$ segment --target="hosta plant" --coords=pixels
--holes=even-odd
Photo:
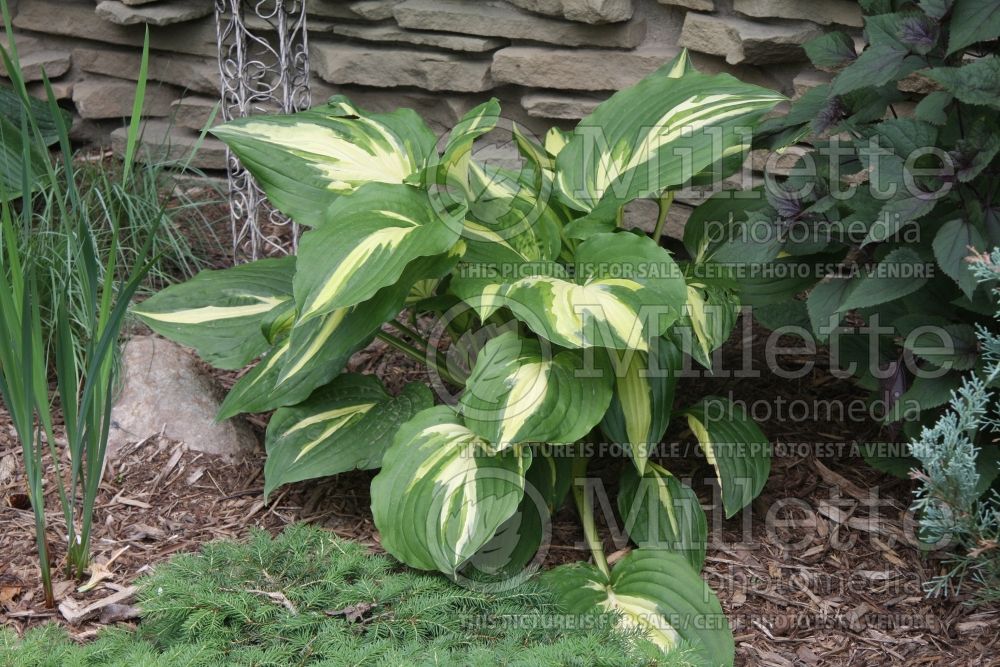
[[[514,125],[513,136],[523,161],[520,170],[483,164],[474,158],[473,142],[498,126],[500,107],[494,99],[468,112],[441,144],[412,110],[368,114],[341,97],[301,114],[242,118],[215,130],[256,177],[274,205],[307,228],[295,257],[268,259],[200,276],[159,293],[136,309],[153,330],[193,348],[219,368],[236,369],[258,361],[231,390],[219,415],[276,410],[267,430],[266,494],[282,484],[351,470],[382,468],[372,482],[372,509],[383,547],[407,565],[458,577],[516,573],[531,563],[544,539],[546,521],[572,488],[596,564],[559,568],[549,574],[573,613],[618,613],[623,624],[644,629],[656,645],[695,644],[712,664],[732,664],[733,642],[718,602],[697,574],[704,559],[706,519],[694,493],[649,457],[670,420],[682,348],[690,341],[697,359],[721,344],[733,324],[733,294],[688,281],[686,270],[659,243],[662,223],[651,237],[622,227],[622,206],[639,197],[657,198],[664,218],[672,192],[696,180],[723,174],[743,158],[750,128],[781,99],[779,94],[723,76],[707,76],[692,70],[685,54],[598,107],[572,134],[553,130],[538,142]],[[732,516],[760,492],[770,468],[766,441],[756,426],[732,406],[708,399],[683,413],[719,477],[726,514]],[[576,445],[598,430],[630,456],[618,502],[640,546],[610,569],[602,551],[590,497],[576,481],[585,478],[592,451]],[[429,387],[414,383],[392,396],[374,377],[342,372],[349,357],[376,337],[429,366],[447,400],[436,406]],[[429,340],[415,325],[415,317],[435,317],[444,340]],[[724,318],[708,318],[706,303],[723,304]]]

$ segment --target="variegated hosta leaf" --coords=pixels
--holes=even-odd
[[[628,233],[607,233],[593,236],[578,247],[575,258],[575,281],[544,276],[524,278],[507,285],[498,291],[500,302],[537,334],[562,346],[575,348],[600,347],[647,351],[650,338],[661,335],[679,317],[686,298],[686,286],[680,271],[667,251],[647,237]]]
[[[462,249],[459,245],[448,255],[421,258],[409,264],[398,282],[382,289],[371,299],[356,306],[338,309],[320,317],[297,323],[288,335],[278,341],[256,366],[233,386],[220,408],[218,418],[223,419],[242,412],[262,412],[304,401],[317,387],[327,383],[339,374],[352,354],[369,343],[383,323],[397,315],[403,307],[411,285],[424,278],[438,278],[453,268]]]
[[[374,376],[344,373],[327,385],[314,392],[307,400],[297,405],[276,410],[269,423],[266,436],[265,500],[274,489],[286,483],[327,476],[354,469],[373,469],[381,466],[383,454],[389,447],[398,428],[420,411],[433,406],[433,396],[425,384],[409,383],[397,397],[390,396]]]
[[[563,224],[562,213],[552,206],[551,179],[544,177],[535,182],[533,176],[537,171],[519,173],[506,169],[470,163],[469,170],[471,195],[463,235],[468,245],[465,262],[501,262],[510,263],[551,260],[557,259],[561,246],[560,230]]]
[[[689,427],[696,437],[707,459],[715,469],[721,489],[724,509],[727,518],[732,517],[755,498],[762,490],[770,473],[771,459],[770,443],[753,420],[746,415],[742,407],[725,398],[710,396],[685,411]]]
[[[372,482],[371,492],[373,516],[384,548],[401,561],[417,569],[436,570],[452,575],[491,539],[500,525],[513,515],[523,498],[525,473],[532,461],[529,448],[516,448],[500,454],[489,454],[482,439],[463,425],[459,416],[449,406],[438,406],[421,412],[399,429],[391,447],[385,454],[382,469]]]
[[[633,199],[655,195],[666,189],[680,186],[706,168],[747,147],[751,138],[746,130],[785,98],[777,92],[742,82],[726,74],[707,76],[684,67],[678,71],[672,66],[654,72],[634,86],[615,94],[579,123],[571,140],[559,153],[557,160],[558,189],[570,206],[600,220],[611,220],[619,208]]]
[[[688,285],[687,290],[687,302],[684,316],[671,332],[673,339],[700,364],[706,368],[712,368],[712,353],[726,342],[735,327],[740,305],[739,297],[731,290],[716,285]]]
[[[270,312],[291,300],[295,257],[266,259],[219,271],[203,271],[189,281],[166,288],[133,308],[133,312],[157,333],[183,345],[194,348],[203,359],[216,367],[230,370],[242,368],[265,351],[269,344],[260,328]]]
[[[519,152],[526,161],[534,168],[543,171],[553,172],[555,168],[555,164],[554,157],[547,152],[546,148],[533,137],[525,133],[516,123],[512,123],[512,133]]]
[[[534,451],[531,465],[527,472],[524,495],[515,513],[498,528],[493,538],[468,561],[463,571],[468,575],[472,569],[476,574],[512,576],[527,578],[536,572],[544,553],[539,555],[539,548],[551,538],[551,515],[562,506],[572,479],[571,469],[573,457],[555,452]]]
[[[704,563],[708,536],[707,518],[694,491],[661,466],[650,462],[644,474],[640,474],[630,467],[623,471],[617,499],[619,510],[630,538],[641,548],[665,550],[678,553],[685,557],[695,571],[700,571]]]
[[[611,375],[604,366],[587,369],[583,353],[568,350],[557,352],[541,345],[537,340],[521,338],[514,332],[507,332],[489,341],[480,352],[461,399],[461,412],[468,428],[484,439],[491,450],[502,451],[521,443],[541,442],[556,443],[572,443],[583,437],[600,421],[611,399]]]
[[[385,114],[368,113],[352,106],[346,98],[338,97],[325,104],[296,114],[255,116],[234,120],[211,131],[224,141],[256,179],[275,206],[301,224],[317,227],[326,221],[325,210],[338,196],[350,193],[362,184],[371,182],[400,183],[423,167],[434,150],[435,136],[415,112],[405,109]]]
[[[650,450],[660,443],[669,424],[676,385],[682,364],[682,355],[678,347],[664,337],[657,337],[648,353],[627,351],[621,365],[615,372],[616,378],[615,391],[608,410],[601,424],[602,430],[609,439],[617,443],[628,443],[633,462],[640,473],[644,471]]]
[[[459,189],[463,197],[467,199],[473,198],[469,189],[469,169],[473,146],[476,139],[492,131],[496,126],[500,118],[500,104],[496,98],[492,98],[467,112],[451,130],[439,163],[436,167],[437,173],[437,181]]]
[[[725,615],[715,594],[681,554],[641,548],[629,553],[617,563],[609,578],[592,565],[581,563],[560,566],[543,575],[543,579],[555,591],[558,600],[569,613],[584,616],[611,612],[619,614],[619,624],[626,629],[639,629],[654,644],[664,651],[670,651],[683,641],[697,650],[705,665],[732,667],[736,651],[734,641]]]
[[[304,234],[300,244],[294,286],[296,301],[300,306],[299,320],[303,322],[338,309],[355,305],[373,296],[381,288],[397,283],[408,264],[417,258],[441,254],[453,248],[459,237],[461,215],[442,219],[431,205],[426,192],[412,186],[371,183],[361,187],[351,195],[339,198],[328,210],[329,224]]]

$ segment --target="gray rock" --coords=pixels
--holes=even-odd
[[[174,101],[171,105],[171,116],[174,122],[179,126],[199,131],[203,129],[211,122],[213,126],[222,122],[222,116],[221,111],[216,112],[220,101],[214,98],[190,95]]]
[[[70,80],[65,80],[61,81],[50,81],[52,92],[57,100],[71,100],[74,85],[74,81]],[[48,92],[43,83],[39,82],[28,83],[26,87],[29,94],[39,99],[48,100]]]
[[[634,10],[633,0],[508,0],[512,4],[527,10],[543,14],[562,17],[569,20],[594,24],[609,23],[625,21],[632,17]]]
[[[803,22],[780,24],[764,24],[731,17],[719,17],[690,12],[686,15],[679,44],[696,51],[722,56],[731,64],[743,63],[760,64],[800,61],[806,59],[801,44],[822,33],[814,24]]]
[[[153,5],[137,7],[126,4],[118,0],[103,0],[97,5],[96,12],[98,16],[119,25],[147,24],[161,26],[190,21],[206,16],[214,12],[214,5],[200,0],[172,0]]]
[[[368,20],[377,21],[389,19],[393,17],[393,7],[402,0],[362,0],[357,2],[352,2],[349,6],[351,11],[361,18]]]
[[[628,229],[635,228],[650,234],[654,231],[659,211],[656,201],[651,199],[639,199],[631,202],[624,207],[623,227]],[[670,207],[663,230],[664,236],[680,240],[683,236],[684,228],[693,210],[689,207],[675,202]]]
[[[141,47],[144,41],[145,27],[139,25],[123,26],[112,23],[98,16],[92,4],[50,0],[20,0],[17,15],[12,19],[15,27],[25,30],[113,44]],[[150,47],[155,50],[217,57],[216,29],[213,20],[205,20],[159,27],[150,33]]]
[[[413,86],[433,91],[479,92],[492,88],[491,65],[489,60],[463,58],[453,54],[412,49],[383,49],[361,45],[335,44],[318,44],[314,42],[311,47],[312,66],[322,79],[334,84],[356,84],[380,87]]]
[[[399,108],[409,108],[415,110],[437,134],[447,134],[465,113],[482,101],[481,96],[465,94],[451,94],[426,92],[415,89],[394,89],[362,88],[354,86],[341,86],[329,84],[321,80],[314,80],[311,86],[313,104],[323,103],[331,96],[340,94],[348,96],[353,103],[368,111],[375,112],[391,112]]]
[[[669,47],[636,49],[632,51],[586,49],[555,49],[536,47],[511,46],[494,53],[493,74],[497,82],[508,83],[537,88],[586,91],[611,91],[623,89],[632,85],[667,62],[679,53],[679,49]],[[727,72],[744,80],[776,88],[778,84],[751,67],[734,67],[726,64],[722,59],[693,53],[692,58],[699,71],[709,74]]]
[[[657,0],[662,4],[670,6],[677,6],[697,11],[706,11],[708,12],[715,11],[715,5],[714,0]]]
[[[792,99],[797,99],[810,90],[821,85],[828,84],[834,78],[830,74],[813,70],[806,70],[796,75],[792,80],[794,94]]]
[[[484,52],[495,50],[507,44],[506,40],[484,37],[460,35],[449,33],[405,30],[393,24],[377,25],[339,24],[332,27],[332,32],[343,36],[367,41],[405,43],[422,46],[430,46],[453,51]]]
[[[19,52],[19,57],[22,79],[27,82],[41,81],[43,70],[48,78],[53,79],[62,76],[68,72],[71,66],[71,55],[68,51],[54,50],[34,50],[36,51]],[[7,76],[6,67],[0,61],[0,75]]]
[[[142,146],[137,152],[137,159],[144,162],[170,162],[183,163],[197,169],[216,170],[226,169],[227,164],[226,146],[219,140],[207,136],[192,157],[192,152],[199,140],[199,132],[173,125],[165,120],[153,119],[142,123]],[[124,155],[128,134],[128,127],[120,127],[111,133],[111,143],[114,153],[120,156]]]
[[[461,0],[406,0],[395,6],[394,14],[401,27],[423,30],[432,30],[534,41],[572,46],[588,45],[592,46],[633,48],[641,42],[645,34],[645,22],[638,20],[612,26],[590,26],[537,16],[520,10],[508,4],[489,0],[472,3]]]
[[[85,119],[122,119],[129,118],[132,112],[136,87],[134,82],[121,79],[97,76],[91,76],[75,83],[73,89],[73,101],[80,116]],[[145,117],[159,117],[168,116],[171,111],[171,104],[179,95],[175,89],[153,84],[147,87],[144,100],[143,113]]]
[[[678,54],[676,49],[640,51],[617,51],[562,49],[552,49],[537,47],[513,46],[494,53],[493,74],[498,82],[508,83],[539,88],[602,91],[618,90],[630,86]]]
[[[524,95],[520,100],[521,104],[528,114],[534,117],[571,120],[579,120],[593,112],[593,111],[603,99],[581,95],[569,95],[536,91]]]
[[[121,0],[124,4],[132,6],[140,6],[153,3],[153,2],[157,2],[160,0]]]
[[[220,88],[218,65],[215,61],[196,57],[173,54],[168,56],[151,58],[149,64],[148,79],[175,85],[193,91],[218,95]],[[73,61],[82,71],[137,81],[141,57],[139,52],[110,48],[77,48],[72,53]]]
[[[862,27],[864,23],[860,6],[857,2],[849,0],[734,0],[734,8],[736,12],[757,18],[804,19],[823,24],[837,24],[855,27]]]
[[[172,342],[153,336],[138,336],[127,342],[122,353],[124,387],[112,410],[112,428],[109,440],[109,450],[113,451],[122,445],[162,433],[167,437],[184,442],[189,449],[217,455],[238,456],[252,453],[260,447],[257,439],[244,421],[235,418],[216,424],[215,416],[221,403],[221,391],[214,381],[203,372],[192,355]]]
[[[378,21],[393,18],[393,6],[402,0],[361,0],[353,2],[345,2],[341,0],[306,0],[307,13],[310,21],[310,30],[314,27],[313,19],[317,18],[328,19],[343,19],[356,20],[360,19]]]

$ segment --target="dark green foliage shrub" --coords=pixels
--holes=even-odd
[[[991,325],[992,304],[985,290],[964,267],[970,246],[981,251],[1000,243],[1000,86],[998,46],[1000,3],[990,0],[868,0],[860,2],[865,12],[865,48],[857,54],[853,38],[841,33],[826,34],[805,46],[815,66],[835,74],[830,83],[809,90],[791,106],[789,114],[764,122],[755,138],[756,147],[777,150],[798,143],[810,147],[787,176],[771,173],[759,197],[747,203],[721,193],[697,210],[684,238],[688,250],[702,261],[739,265],[743,297],[772,328],[782,324],[805,325],[822,342],[836,343],[841,369],[856,361],[855,376],[872,394],[887,425],[890,438],[916,437],[922,425],[932,423],[970,368],[984,368],[974,332],[977,325]],[[873,336],[855,328],[859,322],[887,329]],[[728,223],[725,233],[709,237],[709,223]],[[906,471],[913,460],[895,461],[895,471]],[[795,294],[810,290],[806,301],[794,301]],[[887,469],[893,461],[875,461]]]

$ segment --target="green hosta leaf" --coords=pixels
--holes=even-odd
[[[970,298],[978,285],[966,259],[971,253],[970,248],[982,251],[986,249],[986,241],[976,227],[969,221],[962,219],[956,219],[945,223],[936,233],[933,243],[934,256],[943,271],[958,284],[965,295]]]
[[[514,263],[555,259],[560,253],[562,221],[558,212],[552,207],[551,182],[550,177],[542,177],[538,184],[542,189],[536,189],[536,184],[527,182],[523,176],[509,170],[482,166],[472,162],[469,169],[471,198],[463,232],[468,248],[465,259],[470,262]]]
[[[614,95],[579,123],[571,140],[559,153],[557,160],[558,188],[570,206],[600,220],[611,220],[622,205],[634,199],[657,194],[666,189],[681,185],[703,170],[730,155],[743,151],[750,138],[741,129],[756,124],[763,115],[785,98],[776,92],[741,82],[728,75],[707,76],[690,70],[685,66],[660,69],[633,86]]]
[[[992,40],[1000,36],[1000,0],[954,0],[951,17],[949,21],[950,31],[950,37],[948,45],[948,55],[979,42]]]
[[[344,97],[338,97],[300,114],[255,116],[234,120],[211,131],[224,141],[256,179],[276,207],[300,223],[309,226],[319,226],[327,220],[325,209],[337,198],[368,182],[400,183],[420,169],[434,150],[435,136],[414,111],[405,109],[386,114],[367,113],[354,107]]]
[[[382,469],[372,482],[371,492],[373,517],[384,548],[401,561],[418,569],[437,570],[452,576],[471,557],[492,539],[497,530],[517,509],[524,493],[524,475],[532,460],[530,449],[515,448],[500,454],[488,454],[484,442],[461,423],[460,417],[448,406],[439,406],[422,411],[399,429],[391,447],[385,454]]]
[[[681,482],[668,471],[655,463],[650,463],[644,474],[640,474],[630,467],[623,470],[618,497],[619,511],[625,522],[625,527],[631,539],[641,548],[665,550],[683,555],[695,571],[699,571],[704,563],[707,546],[707,518],[698,498],[692,489]]]
[[[61,120],[54,117],[48,101],[29,96],[27,100],[27,110],[38,130],[45,145],[52,145],[58,142],[60,137],[60,121],[68,128],[73,121],[68,111],[60,110]],[[9,85],[0,85],[0,115],[10,121],[14,128],[19,128],[21,124],[21,116],[25,107],[24,98]],[[16,186],[20,188],[19,181]]]
[[[431,205],[426,192],[412,186],[369,183],[349,196],[339,198],[328,210],[329,223],[304,234],[300,243],[294,286],[296,301],[300,306],[300,321],[305,321],[341,308],[355,305],[371,297],[381,288],[397,283],[409,263],[417,258],[441,254],[451,249],[459,238],[460,216],[441,218]]]
[[[133,308],[133,312],[154,331],[178,343],[194,348],[203,359],[217,367],[230,370],[242,368],[268,349],[269,344],[260,329],[270,312],[291,300],[295,257],[266,259],[219,271],[203,271],[187,282],[168,287]]]
[[[492,450],[501,451],[521,443],[532,442],[571,443],[583,437],[601,420],[611,399],[611,377],[605,368],[586,370],[583,353],[567,350],[555,353],[550,347],[543,348],[538,341],[519,337],[515,332],[507,332],[488,342],[480,352],[461,399],[461,411],[466,425],[486,441]]]
[[[571,348],[601,347],[647,351],[650,338],[663,334],[680,315],[686,299],[686,286],[680,271],[668,253],[649,238],[628,233],[609,233],[593,236],[578,247],[575,258],[575,282],[562,278],[546,276],[527,277],[504,286],[497,291],[497,303],[507,307],[534,332],[557,344]]]
[[[682,365],[682,355],[680,349],[665,337],[657,337],[649,353],[631,352],[625,368],[617,372],[615,392],[601,425],[603,431],[610,440],[621,444],[628,443],[633,463],[640,473],[645,469],[650,450],[661,442],[670,420],[678,372]]]
[[[917,291],[928,281],[926,275],[915,270],[925,263],[915,251],[907,247],[900,247],[891,252],[873,269],[854,279],[854,285],[842,303],[841,308],[847,310],[869,307],[892,301]]]
[[[838,31],[824,34],[805,43],[804,48],[808,57],[815,67],[822,69],[836,69],[850,62],[857,57],[853,40],[844,33]]]
[[[242,412],[261,412],[302,402],[318,387],[329,382],[340,373],[352,354],[369,343],[381,326],[400,312],[413,284],[424,278],[437,278],[451,270],[461,252],[460,246],[452,254],[418,259],[409,265],[398,282],[382,289],[371,299],[356,306],[338,309],[320,317],[297,323],[288,336],[283,339],[247,374],[234,385],[221,406],[218,418],[223,419]]]
[[[726,517],[730,518],[751,502],[762,490],[769,476],[771,461],[769,442],[754,421],[747,416],[741,407],[724,398],[718,397],[707,397],[694,406],[685,411],[689,427],[696,437],[708,461],[713,465],[719,480]]]
[[[438,176],[444,183],[460,188],[467,199],[473,199],[469,189],[469,169],[472,151],[475,140],[493,130],[499,121],[501,109],[497,98],[492,98],[467,112],[450,132],[438,168]]]
[[[982,105],[994,108],[1000,108],[1000,59],[995,55],[990,55],[959,67],[940,67],[927,70],[926,75],[933,80],[938,82],[946,91],[962,102],[974,105]]]
[[[265,500],[272,491],[283,484],[335,474],[354,469],[373,469],[381,466],[383,454],[389,447],[398,428],[417,413],[433,406],[433,396],[425,384],[409,383],[397,397],[390,396],[374,376],[345,374],[315,392],[303,403],[276,411],[269,422],[266,435]]]
[[[534,168],[552,172],[555,168],[555,162],[553,158],[546,150],[544,146],[533,137],[525,133],[516,123],[512,123],[512,133],[519,152]]]
[[[671,330],[671,335],[682,343],[682,348],[704,367],[712,368],[711,354],[728,340],[735,326],[740,304],[739,297],[731,290],[715,286],[689,285],[687,303],[682,321]]]
[[[543,579],[555,592],[558,599],[569,613],[583,616],[610,612],[618,614],[621,626],[627,629],[637,629],[645,633],[648,640],[667,652],[684,641],[701,653],[702,664],[729,667],[733,666],[735,651],[734,642],[726,617],[716,596],[682,555],[641,548],[630,553],[617,563],[609,578],[592,565],[580,563],[561,566],[545,574]]]
[[[493,538],[468,561],[462,573],[468,573],[470,569],[489,575],[517,576],[523,579],[533,575],[541,564],[540,548],[551,536],[551,515],[562,505],[572,479],[571,469],[572,457],[565,455],[550,455],[543,452],[535,452],[526,476],[524,495],[515,513],[498,528]]]

